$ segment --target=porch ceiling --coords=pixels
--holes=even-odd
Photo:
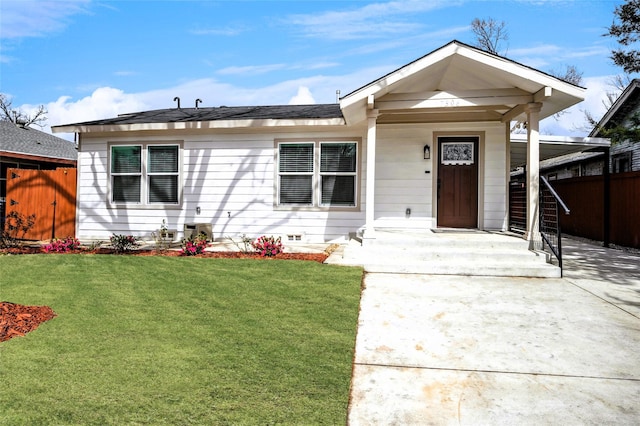
[[[589,137],[576,137],[548,136],[540,135],[540,161],[564,155],[592,149],[610,147],[610,139]],[[525,165],[527,161],[527,139],[525,134],[513,134],[511,137],[511,169]]]

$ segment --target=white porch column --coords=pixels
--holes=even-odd
[[[365,211],[366,215],[365,231],[362,239],[375,239],[374,223],[375,215],[375,176],[376,146],[377,120],[379,111],[376,109],[371,109],[367,111],[368,128],[367,135],[367,152],[366,191],[366,195],[365,199],[366,207]]]
[[[509,214],[510,210],[510,196],[509,198],[510,190],[511,162],[511,145],[510,141],[511,133],[511,124],[509,120],[505,124],[505,151],[506,155],[505,162],[505,208],[504,219],[502,229],[504,231],[509,231],[509,224],[511,219]]]
[[[540,174],[539,165],[540,159],[539,138],[539,115],[542,105],[541,103],[529,103],[525,109],[527,116],[527,164],[526,168],[527,186],[527,224],[525,237],[530,243],[530,248],[539,248],[540,239],[539,230],[539,184]]]

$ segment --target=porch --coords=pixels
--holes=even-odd
[[[343,249],[335,252],[327,259],[327,263],[344,265],[363,266],[366,272],[416,274],[531,277],[553,278],[562,276],[559,266],[549,263],[549,253],[529,250],[529,243],[518,234],[507,232],[455,229],[411,230],[376,229],[376,238],[363,244],[359,238],[352,238]]]

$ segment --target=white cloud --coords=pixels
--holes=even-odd
[[[291,103],[334,103],[336,89],[341,89],[345,92],[359,87],[363,77],[372,74],[379,75],[379,69],[372,69],[341,76],[317,76],[286,81],[260,88],[239,87],[217,81],[213,79],[202,79],[190,81],[171,87],[146,92],[128,93],[116,88],[102,87],[94,90],[92,94],[81,99],[75,100],[68,96],[64,96],[55,101],[46,104],[48,120],[45,131],[50,131],[48,126],[52,125],[56,126],[115,117],[120,114],[157,109],[174,108],[176,105],[173,99],[180,96],[182,107],[195,107],[195,99],[199,98],[203,100],[199,107],[255,105],[285,105]],[[26,112],[35,111],[35,106],[24,105],[16,107]],[[74,135],[56,134],[72,141]],[[312,93],[318,94],[316,100]]]
[[[598,61],[602,61],[602,57],[608,56],[610,52],[606,47],[598,45],[585,46],[580,48],[559,46],[554,44],[542,44],[540,45],[515,49],[511,49],[507,52],[507,56],[514,59],[518,62],[537,69],[542,69],[547,67],[551,64],[571,63],[578,59],[593,57]]]
[[[200,35],[207,36],[205,35],[224,36],[235,36],[240,34],[247,30],[243,27],[231,27],[230,26],[223,28],[202,28],[191,30],[190,33],[194,35]]]
[[[307,105],[316,103],[311,92],[308,87],[300,86],[296,95],[289,100],[288,105]]]
[[[60,31],[68,25],[70,16],[80,13],[86,13],[86,7],[92,0],[60,0],[52,1],[30,0],[2,0],[2,13],[0,13],[0,28],[1,26],[0,38],[5,39],[24,37],[42,36],[52,32]]]
[[[264,65],[240,66],[234,66],[223,68],[217,71],[218,74],[225,75],[252,74],[262,74],[274,71],[280,70],[286,67],[284,64],[266,64]]]
[[[193,107],[197,98],[203,99],[201,107],[255,105],[270,105],[332,103],[336,101],[336,90],[341,90],[341,97],[391,71],[388,67],[372,67],[358,70],[352,73],[336,76],[325,76],[321,75],[285,81],[275,84],[259,88],[235,86],[209,78],[190,81],[174,86],[146,92],[130,93],[114,88],[106,87],[98,88],[90,95],[76,101],[67,96],[44,105],[48,111],[48,123],[52,125],[61,125],[114,117],[119,114],[175,107],[174,97],[180,97],[182,107]],[[570,136],[585,136],[590,131],[584,128],[585,122],[584,110],[588,111],[596,118],[600,118],[606,111],[603,101],[606,97],[606,92],[612,90],[609,82],[613,76],[589,77],[584,79],[584,84],[587,89],[585,101],[573,107],[557,119],[551,118],[544,120],[541,124],[541,133]],[[35,110],[36,106],[25,105],[17,107],[28,113]],[[61,137],[73,138],[69,135]]]
[[[410,1],[394,1],[382,3],[374,3],[348,10],[309,14],[296,14],[286,17],[285,22],[301,27],[303,34],[309,37],[337,40],[357,39],[374,37],[381,38],[415,31],[423,27],[422,23],[404,21],[404,17],[413,18],[416,13],[429,11],[443,7],[455,6],[461,2],[447,1],[428,1],[412,0]]]
[[[119,71],[114,72],[114,75],[119,76],[130,76],[137,75],[138,73],[134,71],[130,71],[123,70]]]

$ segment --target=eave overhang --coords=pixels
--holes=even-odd
[[[197,121],[181,122],[155,123],[113,124],[85,124],[52,126],[52,133],[98,133],[111,132],[185,130],[228,129],[276,128],[281,127],[313,127],[342,126],[346,125],[346,121],[342,118],[331,118],[329,119],[258,119],[236,120]]]

